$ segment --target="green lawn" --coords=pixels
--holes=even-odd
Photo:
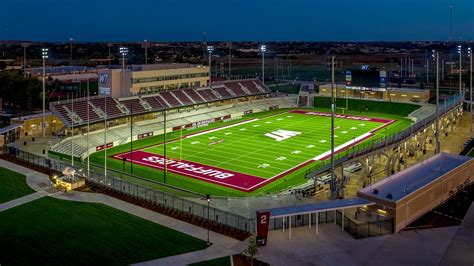
[[[298,184],[305,182],[304,173],[307,169],[314,166],[316,164],[311,164],[252,192],[244,192],[222,186],[216,185],[203,181],[171,173],[168,173],[167,183],[176,186],[204,194],[209,193],[220,196],[251,196],[277,192]],[[235,156],[227,155],[227,160],[234,158],[234,162],[228,163],[226,167],[234,167],[238,168],[242,171],[250,171],[244,162],[237,162],[235,167],[230,165],[236,163],[235,158],[242,155],[241,150],[249,152],[251,147],[260,149],[259,154],[254,156],[246,155],[253,160],[249,161],[254,164],[258,161],[257,167],[265,162],[260,162],[263,158],[275,160],[275,150],[286,153],[285,157],[288,163],[295,163],[304,161],[305,158],[312,158],[308,155],[315,156],[318,154],[291,154],[295,149],[290,145],[283,149],[279,147],[272,147],[273,149],[267,149],[267,146],[258,143],[264,136],[252,137],[252,126],[247,132],[237,131],[240,133],[245,133],[240,140],[230,137],[222,143],[214,146],[223,146],[222,150],[226,152],[236,152],[234,147],[233,151],[227,150],[226,143],[239,142],[241,146],[233,145],[237,148],[238,155]],[[362,115],[372,117],[398,120],[385,129],[377,131],[375,135],[360,145],[368,145],[373,139],[382,137],[386,134],[392,134],[404,129],[410,125],[411,121],[403,116],[391,114],[387,114],[367,111],[361,114],[359,110],[346,110],[344,114]],[[276,120],[278,116],[286,117],[288,110],[275,110],[267,112],[248,115],[239,120],[235,120],[231,122],[220,122],[214,123],[206,127],[191,131],[183,131],[183,135],[185,135],[218,127],[228,124],[258,118],[264,121],[266,116],[273,115],[278,115],[270,119],[273,119],[271,126],[264,123],[260,126],[265,127],[270,130],[277,129],[276,124],[286,122]],[[133,174],[154,180],[163,181],[162,171],[158,171],[154,169],[137,165],[133,165]],[[329,140],[328,133],[329,129],[328,118],[324,117],[319,117],[322,124],[314,125],[310,123],[306,125],[297,125],[303,127],[314,137],[320,135],[320,131],[324,131],[326,136],[325,140]],[[134,149],[138,149],[158,144],[163,141],[163,136],[159,135],[151,138],[135,141],[133,145]],[[124,166],[125,172],[130,172],[130,164],[113,158],[108,158],[108,166],[117,170],[122,171]],[[196,154],[188,153],[189,145],[186,145],[180,156],[195,156],[189,160],[199,160],[203,162],[206,160],[216,160],[209,153],[201,154],[198,159]],[[282,161],[278,161],[274,166],[275,170],[269,171],[260,168],[260,176],[267,177],[282,170],[289,165]],[[108,148],[107,156],[129,151],[130,145],[127,144],[109,149]],[[99,165],[103,165],[104,159],[104,152],[98,152],[91,155],[91,161]],[[338,134],[342,137],[336,139],[336,143],[353,139],[354,133],[350,132],[352,134]],[[336,126],[340,125],[345,127],[358,121],[345,122],[346,119],[336,119]],[[177,139],[181,136],[179,132],[167,133],[167,140]],[[169,153],[179,156],[179,149],[172,150],[170,149],[176,146],[168,145]],[[328,149],[329,142],[323,143],[316,142],[315,148],[325,147]],[[329,112],[328,108],[317,108],[312,110]],[[153,149],[158,153],[160,153],[161,148],[156,146],[148,149]],[[356,134],[362,134],[368,130],[363,130],[359,127]],[[303,143],[295,137],[294,144],[304,145]],[[301,120],[310,121],[314,118],[306,117]],[[364,123],[369,127],[373,128],[377,123],[371,125]],[[155,187],[164,188],[159,185],[150,185]],[[242,127],[236,127],[232,130],[239,130]],[[214,166],[221,163],[213,161]],[[207,134],[201,137],[211,137],[211,136]],[[206,144],[209,149],[215,149]],[[262,173],[261,169],[269,173]],[[340,131],[351,131],[346,129]],[[309,137],[306,141],[310,141]]]
[[[29,187],[26,182],[26,176],[12,171],[5,168],[0,167],[0,203],[3,203],[30,194],[35,191]]]
[[[227,257],[222,257],[210,260],[204,261],[203,261],[196,263],[188,264],[191,266],[228,266],[232,265],[231,262],[231,257],[229,256],[225,256]]]
[[[34,201],[5,211],[0,213],[0,265],[125,265],[173,255],[204,249],[207,245],[204,241],[101,204],[84,203],[59,200],[48,197],[45,197]]]

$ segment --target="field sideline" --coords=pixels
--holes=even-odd
[[[250,192],[240,190],[226,186],[219,185],[168,171],[167,176],[166,183],[175,186],[200,193],[205,194],[209,193],[216,196],[251,196],[277,192],[305,182],[304,173],[308,168],[314,166],[314,163],[308,163],[278,179],[270,183],[256,189]],[[400,131],[408,127],[413,122],[405,117],[396,115],[370,112],[349,111],[345,111],[345,115],[363,116],[388,120],[397,120],[384,128],[386,129],[374,132],[370,139],[359,142],[356,146],[369,141],[373,139],[382,137],[386,134],[390,135]],[[281,109],[247,115],[241,119],[227,122],[217,122],[203,128],[189,131],[183,131],[184,138],[188,135],[195,134],[245,121],[281,115],[293,109]],[[109,168],[117,171],[130,173],[132,166],[129,162],[124,162],[112,157],[117,155],[126,153],[130,151],[130,144],[126,144],[108,149],[107,156],[107,164]],[[281,163],[292,162],[292,167],[304,162],[309,158],[303,158],[304,154],[298,154],[298,156],[285,156],[288,160],[280,161],[275,165],[275,169],[265,175],[260,171],[260,175],[255,172],[249,172],[249,169],[240,168],[239,173],[244,173],[261,178],[267,179],[284,170],[291,168],[280,164]],[[161,156],[160,154],[162,149],[159,145],[163,143],[163,134],[145,139],[134,141],[133,146],[133,150],[145,150],[149,149],[157,156]],[[151,168],[147,166],[134,164],[133,167],[133,174],[147,179],[163,182],[163,171]],[[97,165],[103,165],[104,159],[104,151],[91,154],[91,162]],[[179,144],[180,131],[167,133],[167,141]],[[190,162],[196,161],[196,158],[187,158],[193,156],[193,153],[183,152],[181,154],[183,160],[191,159]],[[171,150],[172,146],[167,144],[168,157],[174,153],[179,156],[179,149]],[[313,109],[299,109],[306,111],[328,112],[328,108],[315,108]],[[146,183],[147,185],[161,189],[168,190],[164,185]],[[213,148],[223,145],[222,151],[229,152],[225,146],[227,139],[224,142],[216,144]],[[325,131],[326,133],[326,145],[329,145],[329,123]],[[346,136],[346,142],[352,140],[354,134]],[[263,158],[270,159],[266,154],[257,160],[263,160]],[[246,133],[250,135],[253,128],[249,128]],[[216,158],[206,156],[207,160],[213,160]],[[293,143],[300,143],[296,136]],[[233,161],[227,163],[226,167],[231,165]],[[250,139],[249,145],[255,145]],[[170,189],[174,194],[178,191]],[[322,149],[318,154],[325,153]],[[309,159],[315,158],[314,153]],[[277,171],[277,166],[280,166],[280,171]],[[208,134],[196,137],[197,139]],[[213,139],[217,142],[221,139]],[[297,149],[291,149],[289,153],[295,150]],[[124,179],[132,178],[124,176]],[[300,160],[296,163],[294,159]],[[359,135],[365,134],[362,131]],[[185,151],[187,146],[183,146]],[[263,169],[258,169],[268,171]]]
[[[235,124],[188,135],[173,141],[167,142],[167,171],[246,192],[252,191],[286,175],[312,162],[326,159],[330,153],[330,118],[328,113],[314,112],[299,110],[291,110],[287,112],[268,117],[252,119]],[[338,115],[335,120],[336,129],[335,148],[336,154],[360,142],[373,136],[375,132],[396,121],[356,116]],[[158,169],[164,169],[164,145],[160,144],[147,148],[119,154],[113,157],[119,160],[124,159],[143,166]]]

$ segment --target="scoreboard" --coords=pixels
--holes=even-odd
[[[376,88],[386,88],[388,83],[387,72],[384,70],[377,70],[371,69],[366,66],[360,69],[352,69],[346,70],[345,77],[346,75],[346,85],[349,86],[359,87]]]

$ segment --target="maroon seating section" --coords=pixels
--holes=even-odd
[[[153,111],[192,105],[195,103],[212,102],[236,97],[228,91],[231,91],[238,97],[249,95],[242,87],[243,85],[252,95],[263,94],[257,87],[256,84],[264,88],[266,93],[271,92],[258,80],[247,80],[245,81],[235,81],[219,83],[215,85],[212,89],[208,88],[199,90],[195,89],[185,89],[186,94],[181,90],[168,91],[159,93],[161,96],[143,96],[142,100],[146,101],[151,107]],[[64,108],[64,106],[75,113],[83,120],[83,124],[87,122],[87,112],[89,111],[90,122],[95,122],[103,119],[96,114],[85,98],[81,98],[74,102],[74,109],[71,103],[52,103],[52,110],[58,112],[70,125],[72,121],[68,113]],[[108,118],[114,118],[121,117],[126,115],[117,107],[117,102],[111,97],[102,97],[89,100],[93,105],[107,113]],[[143,107],[139,99],[130,99],[121,101],[129,110],[132,109],[134,113],[140,113],[150,111]],[[217,92],[223,99],[218,98],[214,92]],[[162,96],[166,102],[161,98]]]
[[[213,90],[217,91],[218,94],[222,96],[223,99],[230,98],[234,97],[227,91],[225,87],[216,87],[218,88],[213,88]]]
[[[182,106],[174,96],[168,91],[164,92],[160,92],[160,95],[170,104],[172,108],[177,107],[178,107]]]
[[[67,112],[63,107],[64,105],[60,104],[62,105],[54,105],[55,108],[63,118],[67,120],[68,123],[71,123],[72,121]]]
[[[235,82],[230,82],[225,84],[226,87],[231,90],[238,96],[246,96],[247,94],[241,87],[239,83]]]
[[[205,101],[214,101],[219,100],[213,93],[210,89],[204,89],[206,90],[201,90],[196,92],[198,93],[205,99],[207,100]]]
[[[140,102],[140,100],[138,99],[132,99],[128,100],[121,101],[122,105],[123,104],[133,113],[139,113],[147,111]]]
[[[192,105],[194,104],[190,98],[180,90],[176,90],[171,92],[175,96],[185,105]]]
[[[194,102],[198,103],[202,103],[203,101],[203,100],[197,93],[194,89],[187,89],[185,90],[188,96],[189,95],[194,101]]]
[[[147,101],[152,108],[153,109],[160,110],[164,109],[164,107],[161,103],[157,101],[155,97],[147,97],[145,98],[146,97],[142,98],[143,100]]]
[[[254,81],[242,81],[241,84],[247,88],[252,94],[260,94],[262,93],[256,86],[253,82]]]
[[[166,109],[172,107],[170,106],[158,96],[155,96],[154,99],[162,106]]]
[[[113,98],[109,97],[104,97],[106,98],[101,98],[91,99],[90,102],[94,104],[94,105],[102,110],[106,113],[108,118],[111,118],[123,116],[124,114],[117,106],[117,104]]]

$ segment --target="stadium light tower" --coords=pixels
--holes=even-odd
[[[331,114],[331,174],[330,189],[331,197],[329,197],[333,200],[336,199],[336,195],[337,189],[336,190],[335,169],[334,148],[335,144],[334,135],[334,127],[335,97],[334,93],[335,87],[335,56],[332,56],[331,59]]]
[[[462,88],[462,84],[461,86],[462,80],[462,46],[460,45],[457,46],[457,51],[459,55],[459,92],[461,95],[461,97],[463,97]]]
[[[124,78],[125,64],[125,57],[128,53],[128,48],[124,47],[120,47],[119,49],[120,53],[122,56],[122,97],[125,96],[125,82]]]
[[[471,132],[473,132],[473,97],[472,99],[473,93],[473,88],[472,73],[473,71],[472,66],[472,62],[473,54],[472,47],[469,47],[468,50],[468,55],[470,62],[470,72],[469,70],[470,76],[470,84],[469,88],[470,98],[470,121],[471,125],[470,126]]]
[[[211,77],[212,73],[212,69],[211,65],[212,61],[212,53],[214,50],[214,46],[207,46],[208,56],[209,75],[209,87],[212,88],[212,79]]]
[[[46,86],[45,80],[46,76],[45,69],[45,64],[46,60],[49,56],[48,55],[48,48],[42,48],[42,52],[43,68],[42,87],[42,134],[44,138],[45,136],[45,84]]]
[[[24,43],[21,44],[21,45],[23,48],[23,68],[24,76],[26,79],[26,50],[29,46],[30,44],[26,42]]]
[[[107,44],[108,48],[108,59],[107,57],[108,61],[108,67],[110,70],[111,66],[111,47],[114,45],[111,43],[109,43]]]
[[[435,154],[439,153],[440,152],[439,131],[439,52],[435,50],[432,50],[432,57],[435,61],[436,67],[436,81],[435,85],[436,91],[436,110],[435,131],[435,139],[436,137],[435,144]]]
[[[264,61],[265,59],[266,45],[261,45],[260,49],[262,56],[262,82],[264,85],[265,81],[265,68]]]
[[[145,51],[145,64],[148,64],[148,51],[147,53],[148,48],[148,44],[149,44],[147,40],[145,39],[143,43],[143,47]]]
[[[73,56],[72,54],[73,54],[72,50],[73,52],[72,47],[73,49],[73,43],[74,39],[71,37],[70,39],[69,37],[70,45],[70,59],[72,62]]]

